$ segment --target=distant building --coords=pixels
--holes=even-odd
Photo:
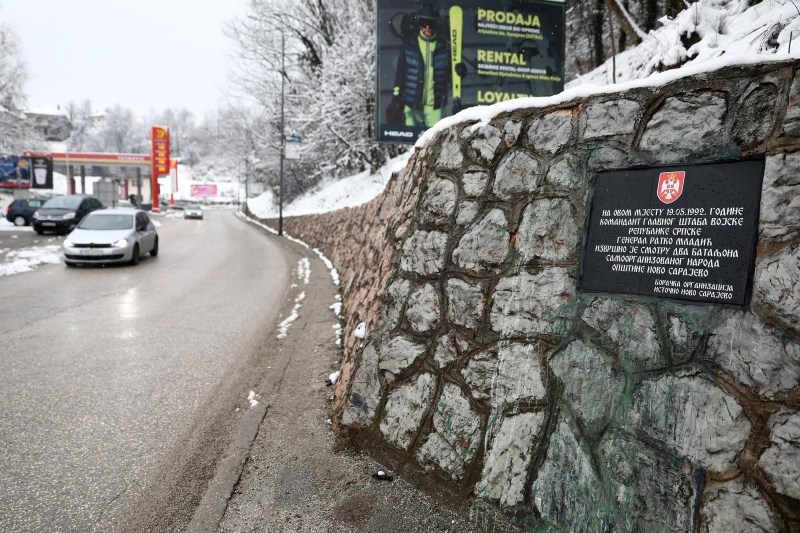
[[[52,110],[44,109],[37,109],[26,111],[25,114],[28,125],[41,133],[47,141],[64,141],[69,138],[72,132],[72,124],[67,115],[58,107]]]

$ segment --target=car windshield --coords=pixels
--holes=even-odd
[[[59,197],[54,197],[48,200],[42,207],[47,208],[54,208],[77,209],[83,199],[82,197],[68,196],[57,196]]]
[[[134,218],[132,214],[88,214],[77,227],[81,229],[92,230],[117,230],[132,229]]]
[[[186,206],[186,209],[191,210],[199,210],[202,208],[198,205],[194,204],[190,204]]]

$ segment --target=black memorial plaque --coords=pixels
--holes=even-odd
[[[602,172],[594,176],[582,256],[580,290],[589,293],[629,294],[685,301],[743,306],[749,303],[754,265],[764,160],[743,161]]]

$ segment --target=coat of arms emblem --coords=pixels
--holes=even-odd
[[[657,187],[657,196],[660,201],[666,204],[669,204],[677,200],[681,195],[684,189],[685,171],[671,171],[669,172],[663,172],[659,174],[659,179]]]

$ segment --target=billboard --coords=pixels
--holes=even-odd
[[[0,188],[28,188],[53,189],[53,158],[41,156],[21,157],[15,156],[0,157]]]
[[[217,197],[217,184],[190,184],[190,197]]]
[[[421,133],[441,119],[467,107],[490,104],[528,96],[549,96],[562,92],[564,85],[565,24],[565,6],[563,1],[505,0],[378,0],[376,130],[378,141],[413,144]]]
[[[31,186],[35,188],[46,189],[53,189],[54,185],[53,174],[53,161],[51,157],[39,156],[34,156],[30,158],[32,171],[33,171],[33,180]]]
[[[30,159],[16,156],[0,157],[0,188],[30,188]]]

